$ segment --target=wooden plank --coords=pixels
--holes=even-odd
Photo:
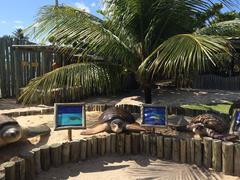
[[[1,83],[1,96],[4,97],[2,98],[7,97],[6,94],[6,71],[5,66],[6,68],[5,63],[5,56],[4,41],[5,41],[2,37],[0,40],[0,61],[1,65],[0,63],[1,81],[0,79]]]
[[[197,139],[194,139],[194,152],[195,150],[194,155],[194,161],[196,165],[201,166],[202,166],[202,142],[200,138],[199,139],[195,138]]]
[[[240,144],[238,143],[237,142],[234,146],[234,176],[240,176]]]
[[[187,161],[187,140],[185,139],[181,139],[180,142],[180,162],[182,163],[186,163]]]
[[[52,144],[50,147],[50,154],[51,162],[52,166],[57,168],[58,167],[62,164],[62,144],[60,143],[55,143],[57,144]]]
[[[140,133],[132,133],[131,136],[132,137],[131,140],[132,144],[131,148],[132,150],[132,154],[136,155],[139,154],[140,150]]]
[[[172,158],[172,138],[170,137],[164,137],[164,159],[167,160],[171,160]]]
[[[178,162],[180,161],[180,142],[178,138],[173,138],[172,141],[172,157],[173,161]]]
[[[205,136],[203,140],[204,146],[204,154],[203,152],[204,156],[203,158],[204,166],[207,168],[211,168],[212,166],[212,138],[206,137]]]
[[[234,150],[234,144],[231,142],[223,142],[222,145],[222,155],[223,169],[223,173],[227,175],[233,175],[234,168],[233,167],[234,161],[233,157],[235,156],[233,156]]]
[[[220,140],[213,140],[212,143],[212,166],[214,170],[218,172],[222,171],[222,141]]]
[[[150,146],[151,156],[154,156],[152,157],[156,156],[157,152],[156,136],[156,134],[152,134],[150,137]]]
[[[11,96],[15,96],[16,92],[15,94],[15,66],[14,55],[14,51],[12,47],[12,45],[16,43],[15,39],[11,39],[10,50],[10,54],[11,70]]]
[[[8,49],[9,43],[9,38],[3,38],[5,39],[4,44],[5,52],[5,56],[6,70],[5,74],[6,78],[6,96],[9,97],[10,97],[10,78],[11,74],[10,67],[9,52],[9,47]]]
[[[158,135],[157,138],[157,157],[161,159],[162,159],[164,154],[163,151],[163,136]]]

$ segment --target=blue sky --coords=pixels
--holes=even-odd
[[[56,0],[2,0],[0,7],[0,36],[5,35],[9,35],[13,32],[18,28],[22,28],[26,27],[32,23],[36,17],[37,11],[38,13],[39,8],[45,5],[54,4]],[[101,0],[59,0],[59,4],[66,4],[80,8],[82,8],[86,9],[86,11],[90,12],[96,15],[96,10],[101,8]]]
[[[29,25],[33,22],[40,7],[41,7],[45,5],[54,4],[56,0],[2,0],[0,7],[0,36],[5,35],[9,35],[13,32],[18,28],[23,28]],[[96,10],[101,8],[102,7],[101,2],[101,0],[59,0],[60,5],[61,4],[66,4],[85,9],[87,11],[92,13],[96,15]],[[239,11],[240,7],[234,7]]]

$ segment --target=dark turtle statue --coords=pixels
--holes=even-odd
[[[106,131],[107,132],[113,132],[120,133],[124,131],[145,131],[145,129],[140,126],[136,121],[135,123],[135,119],[132,114],[131,114],[127,111],[121,108],[116,107],[112,107],[103,112],[98,119],[98,122],[94,125],[86,130],[81,132],[81,135],[90,135],[95,134]]]
[[[176,127],[175,125],[174,129],[181,131],[191,131],[195,134],[200,136],[201,137],[207,136],[210,137],[217,139],[233,141],[239,138],[237,136],[228,134],[229,128],[229,124],[222,118],[221,117],[214,114],[202,114],[192,118],[187,126],[183,127]]]
[[[4,115],[0,115],[0,147],[8,144],[16,142],[20,140],[24,140],[28,138],[34,137],[40,135],[45,135],[50,134],[51,129],[47,126],[45,125],[41,125],[33,127],[29,127],[23,128],[19,125],[17,121],[9,117]]]

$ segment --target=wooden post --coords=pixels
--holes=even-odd
[[[144,132],[140,132],[140,154],[143,154],[144,152],[144,145],[143,138]]]
[[[222,145],[222,155],[223,169],[223,173],[227,175],[233,175],[234,168],[233,167],[234,161],[233,157],[234,149],[234,144],[231,142],[223,142]]]
[[[92,156],[92,141],[91,143],[92,139],[93,138],[87,138],[87,156],[86,154],[87,158],[91,158]]]
[[[172,138],[170,137],[164,137],[164,159],[169,160],[171,160],[172,156]]]
[[[30,151],[33,152],[34,159],[35,169],[35,173],[38,174],[41,172],[41,159],[40,148],[35,148]]]
[[[25,179],[27,180],[31,180],[35,179],[35,173],[34,158],[34,154],[31,152],[24,152],[20,154],[20,158],[21,156],[25,161]]]
[[[150,144],[151,156],[155,157],[157,153],[156,140],[156,134],[152,134],[150,137]]]
[[[112,133],[110,134],[111,138],[111,153],[116,153],[116,134],[114,133]]]
[[[71,141],[72,141],[72,129],[68,129],[68,140]]]
[[[172,160],[176,162],[179,162],[180,160],[180,142],[178,138],[173,138],[172,141]]]
[[[150,135],[148,134],[143,134],[143,153],[147,155],[151,154],[150,153]]]
[[[97,139],[94,135],[94,137],[92,137],[91,142],[92,149],[92,153],[93,157],[96,157],[97,155]]]
[[[191,164],[194,164],[195,162],[195,143],[194,138],[191,138],[190,142],[191,152]]]
[[[64,142],[62,145],[62,163],[64,163],[64,164],[69,162],[70,160],[70,142]]]
[[[203,138],[204,148],[204,154],[203,152],[204,156],[203,158],[204,166],[207,168],[211,168],[212,166],[212,138],[206,137]]]
[[[125,134],[123,133],[119,133],[121,134],[117,134],[117,151],[120,155],[124,155],[124,151],[125,147],[124,148],[125,142]]]
[[[10,161],[6,162],[1,165],[5,168],[5,179],[8,180],[15,180],[16,176],[15,175],[15,163]]]
[[[195,164],[199,166],[202,166],[202,142],[200,138],[199,139],[197,138],[195,139],[194,140],[194,152],[195,150],[194,156]]]
[[[131,134],[132,138],[131,139],[132,145],[131,150],[132,148],[132,154],[137,155],[135,154],[139,154],[140,146],[140,134],[138,133],[133,133]]]
[[[161,159],[162,159],[164,154],[163,151],[164,147],[163,146],[163,136],[158,135],[157,138],[157,157]]]
[[[131,155],[131,134],[126,134],[125,137],[125,153],[129,155],[130,153]]]
[[[80,159],[82,160],[86,160],[87,154],[87,140],[85,139],[81,139],[80,142]]]
[[[106,154],[110,154],[111,152],[111,138],[110,134],[106,136]]]
[[[15,178],[19,180],[25,180],[25,160],[19,157],[14,157],[9,160],[15,163]]]
[[[48,145],[44,145],[40,147],[40,151],[41,155],[40,154],[41,160],[41,167],[43,171],[45,171],[49,170],[50,166],[50,149]]]
[[[240,144],[238,143],[236,143],[234,147],[234,176],[240,176]]]
[[[186,150],[187,158],[187,163],[191,164],[191,140],[192,139],[188,138],[185,140],[187,141],[187,145],[185,146],[187,146]]]
[[[77,162],[79,161],[80,153],[80,145],[79,140],[73,140],[75,141],[71,141],[70,144],[70,156],[71,162]]]
[[[106,140],[105,136],[98,136],[97,139],[97,143],[98,155],[102,156],[105,155],[106,147]]]
[[[185,139],[181,139],[180,142],[180,162],[182,163],[186,163],[187,161],[187,141]]]
[[[212,143],[212,166],[215,171],[218,172],[222,171],[222,141],[220,140],[213,140]]]
[[[56,167],[56,168],[60,166],[62,162],[62,144],[58,143],[51,145],[50,148],[50,152],[51,164],[54,166],[52,167]]]

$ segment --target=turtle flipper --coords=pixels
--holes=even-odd
[[[110,130],[110,127],[108,123],[104,123],[102,124],[98,124],[95,126],[89,128],[85,130],[80,133],[82,135],[91,135],[106,131]]]
[[[129,131],[139,132],[140,131],[146,131],[146,129],[142,127],[137,123],[136,122],[131,124],[126,124],[126,130]]]
[[[40,125],[32,127],[27,127],[23,129],[23,134],[22,139],[25,139],[33,137],[40,135],[40,136],[45,135],[46,135],[50,134],[51,130],[47,125],[43,124],[41,125]]]

